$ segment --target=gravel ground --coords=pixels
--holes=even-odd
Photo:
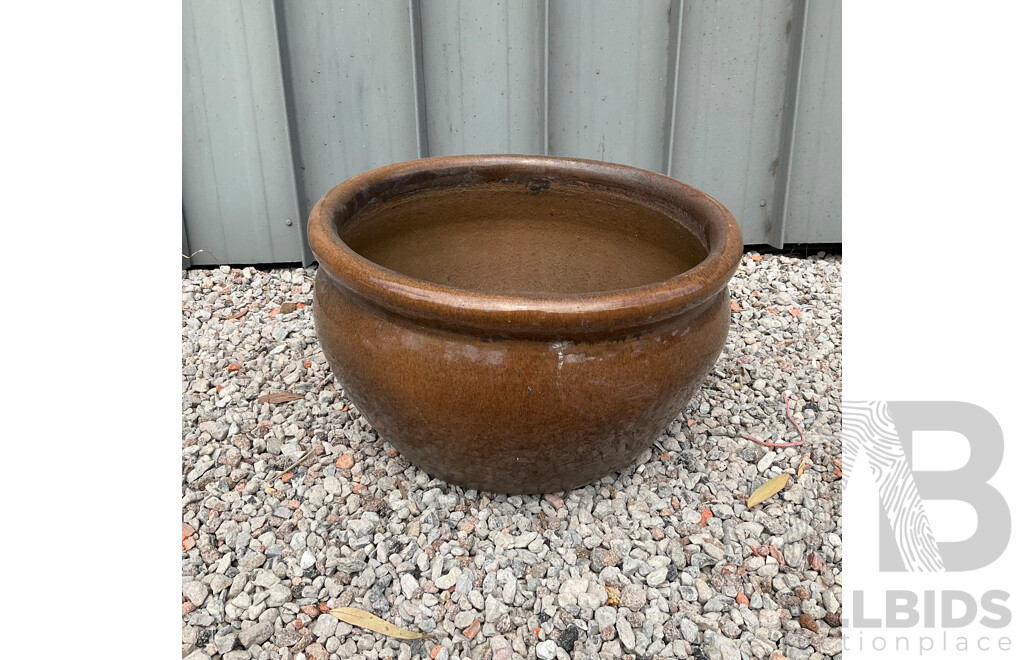
[[[630,467],[582,489],[540,497],[494,495],[450,486],[409,465],[354,409],[333,379],[316,341],[310,311],[314,269],[220,269],[183,271],[182,656],[241,659],[516,658],[819,658],[840,655],[842,558],[840,405],[841,373],[841,257],[820,255],[808,258],[746,254],[734,282],[733,327],[722,355],[693,402]],[[401,626],[435,634],[434,639],[403,642],[344,624],[323,611],[336,606],[360,607]],[[782,472],[793,474],[785,491],[747,511],[745,499],[757,486]],[[785,414],[782,394],[788,390],[795,420],[807,433],[804,446],[773,449],[741,437],[741,433],[785,443],[800,439]],[[288,403],[257,402],[258,396],[285,390],[302,397]],[[796,475],[805,453],[810,453],[801,477]],[[297,467],[281,471],[313,450]]]

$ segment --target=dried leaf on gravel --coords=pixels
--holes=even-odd
[[[748,499],[747,506],[748,509],[766,500],[780,491],[785,487],[788,482],[790,477],[789,473],[783,473],[778,476],[761,485],[752,493]]]
[[[216,316],[215,318],[222,320],[232,320],[240,318],[248,312],[248,308],[246,308],[241,311],[233,315],[227,316]]]
[[[808,460],[810,456],[810,452],[805,453],[797,470],[797,477],[802,476],[806,466]]]
[[[303,395],[291,392],[276,392],[259,396],[257,400],[260,403],[268,403],[273,404],[284,403],[304,398]]]
[[[357,626],[399,639],[430,638],[434,635],[414,632],[387,622],[364,610],[348,607],[340,607],[330,610],[330,614],[342,621],[351,625]]]
[[[620,593],[619,589],[609,586],[605,587],[608,596],[607,600],[605,604],[613,607],[618,607],[620,600]]]

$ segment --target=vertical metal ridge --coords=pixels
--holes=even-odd
[[[549,142],[550,130],[550,91],[549,80],[550,52],[551,48],[550,41],[550,0],[544,0],[543,33],[543,119],[543,149],[544,155],[550,155],[550,146]]]
[[[422,17],[421,0],[409,0],[410,27],[412,62],[413,92],[416,107],[417,127],[416,135],[417,143],[417,153],[420,158],[424,158],[430,155],[429,141],[427,129],[427,104],[425,90],[425,68],[423,52]]]
[[[678,107],[679,74],[680,68],[682,33],[683,22],[682,18],[683,0],[672,0],[670,7],[670,20],[668,54],[666,106],[665,115],[663,172],[668,176],[672,176],[672,166],[674,158],[676,114]]]
[[[290,70],[289,48],[285,25],[283,0],[274,0],[272,16],[275,36],[277,41],[278,63],[282,81],[281,89],[286,118],[283,129],[288,144],[294,190],[293,203],[293,210],[296,216],[294,220],[299,226],[299,239],[303,266],[308,266],[316,259],[309,246],[304,205],[303,207],[304,187],[300,164],[302,159],[298,137],[299,133]]]
[[[191,32],[192,40],[195,46],[196,60],[199,82],[199,91],[203,115],[202,124],[203,128],[206,133],[206,149],[209,153],[210,163],[210,175],[213,180],[214,197],[217,205],[217,222],[222,241],[221,254],[227,255],[227,238],[224,232],[224,210],[222,200],[219,191],[220,187],[218,182],[216,162],[213,152],[213,145],[211,125],[209,117],[210,104],[206,90],[206,78],[203,72],[203,66],[195,24],[196,20],[191,3],[186,3],[190,20],[192,27]]]
[[[264,148],[260,140],[259,121],[257,115],[257,107],[254,102],[249,108],[253,127],[253,137],[256,147],[257,164],[261,175],[260,193],[263,200],[263,215],[265,219],[264,232],[266,238],[270,262],[277,262],[272,235],[272,224],[275,219],[271,217],[266,178],[266,168],[264,162]],[[245,6],[241,1],[238,3],[240,19],[240,28],[245,46],[243,53],[251,95],[255,98],[255,90],[252,85],[256,79],[252,65],[251,48],[245,13]],[[275,40],[277,31],[275,11],[271,7],[271,18],[274,24]],[[280,66],[282,91],[285,84],[285,72]],[[294,159],[292,159],[292,170],[294,174]],[[287,101],[285,101],[285,111],[287,116]],[[300,230],[300,252],[302,239]]]
[[[770,244],[777,248],[782,248],[785,242],[785,231],[789,207],[790,190],[796,134],[796,121],[798,106],[800,82],[806,39],[806,22],[807,0],[794,0],[790,31],[791,41],[787,66],[787,75],[780,135],[779,164],[775,186],[775,198],[773,206],[773,220],[769,238]]]

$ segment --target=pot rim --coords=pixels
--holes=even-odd
[[[407,318],[426,323],[498,335],[526,335],[579,336],[641,329],[681,314],[708,300],[725,287],[739,264],[743,249],[740,229],[731,213],[718,201],[694,187],[658,173],[622,164],[566,157],[498,154],[433,157],[406,161],[369,170],[343,181],[324,195],[311,212],[307,226],[310,246],[323,269],[335,282],[368,301]],[[549,177],[606,187],[657,201],[664,208],[685,211],[704,235],[697,235],[709,252],[699,264],[669,279],[632,288],[600,292],[548,295],[503,294],[462,289],[414,278],[374,263],[355,252],[342,240],[336,227],[337,218],[347,204],[379,201],[370,192],[385,183],[403,183],[463,175],[470,171],[497,180],[508,177],[542,181]]]

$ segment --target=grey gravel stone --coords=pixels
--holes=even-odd
[[[367,563],[361,559],[353,557],[347,557],[338,560],[335,565],[339,571],[350,574],[362,572],[367,567]]]
[[[234,630],[229,627],[222,631],[219,631],[214,637],[214,643],[219,653],[225,654],[232,650],[238,637]]]
[[[214,574],[210,581],[210,589],[213,594],[219,594],[230,586],[232,582],[232,580],[220,574]]]
[[[702,603],[705,603],[714,596],[714,592],[704,579],[699,579],[694,582],[698,597],[697,600]]]
[[[270,638],[273,632],[273,626],[271,622],[265,621],[242,629],[238,635],[238,641],[243,647],[248,648],[256,644],[261,644]]]
[[[690,643],[694,643],[697,641],[699,630],[697,624],[690,620],[683,618],[678,621],[678,627],[683,638]]]
[[[832,613],[837,612],[841,605],[841,604],[831,590],[825,590],[822,595],[824,605],[827,612]]]
[[[278,607],[291,600],[292,596],[291,589],[279,583],[272,586],[266,599],[266,602],[269,607]]]
[[[511,644],[508,639],[501,635],[497,635],[490,638],[489,645],[492,660],[512,660],[513,649]]]
[[[616,624],[616,631],[623,647],[628,651],[632,651],[636,646],[636,637],[632,627],[625,618],[619,618]]]

